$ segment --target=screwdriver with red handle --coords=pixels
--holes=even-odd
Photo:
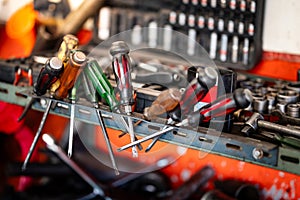
[[[162,92],[159,96],[148,109],[145,110],[147,115],[145,116],[151,116],[152,110],[159,110],[158,108],[162,107],[169,112],[170,117],[168,120],[168,125],[178,121],[183,117],[182,114],[185,116],[194,110],[194,105],[203,100],[203,99],[207,94],[211,88],[215,85],[218,75],[215,69],[211,67],[203,68],[198,68],[197,78],[193,79],[190,83],[185,90],[184,94],[182,95],[178,92],[174,92],[170,93]],[[150,151],[160,137],[158,137],[153,140],[145,150],[146,152]],[[180,101],[175,102],[175,96],[180,96]],[[160,99],[164,99],[166,101],[160,101]],[[173,104],[173,110],[171,105],[167,104]],[[160,104],[160,107],[155,105]],[[163,129],[167,128],[166,125]],[[162,96],[168,96],[164,98]],[[165,99],[169,99],[168,101]]]
[[[239,109],[243,109],[248,107],[252,102],[252,94],[250,90],[246,89],[240,89],[236,89],[233,93],[221,96],[218,99],[197,111],[190,114],[181,122],[174,124],[177,126],[196,125],[200,122],[201,123],[210,121],[212,118],[222,116],[233,112]],[[123,146],[118,149],[118,151],[122,151],[136,145],[159,136],[176,128],[177,127],[172,126],[160,131],[147,136],[141,139],[131,143]]]
[[[112,56],[112,67],[114,72],[115,78],[117,85],[117,89],[120,95],[120,105],[124,107],[125,112],[127,115],[131,115],[132,113],[132,106],[134,103],[133,92],[133,88],[131,78],[131,63],[129,55],[130,50],[127,44],[123,41],[118,41],[113,43],[110,49],[110,53]],[[132,118],[128,117],[128,121],[129,133],[131,142],[135,142],[135,136],[134,132]],[[138,157],[137,149],[134,145],[132,148],[132,153],[133,157]]]
[[[80,68],[84,66],[86,60],[86,56],[83,52],[79,51],[75,51],[70,55],[70,59],[65,67],[63,72],[60,78],[59,77],[60,82],[60,86],[57,90],[54,95],[54,98],[59,99],[63,99],[67,97],[68,95],[69,90],[73,87],[74,84]],[[23,171],[26,167],[32,155],[33,151],[40,136],[40,135],[45,123],[51,107],[53,100],[54,99],[50,98],[38,129],[33,141],[31,145],[22,167]],[[63,65],[61,60],[57,58],[54,60],[57,62],[49,62],[51,66],[51,64],[57,66],[55,67],[61,66],[58,68],[63,68]],[[40,80],[43,82],[43,81],[47,76],[41,76]],[[38,80],[37,85],[41,84],[38,84]]]

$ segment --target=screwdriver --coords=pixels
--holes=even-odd
[[[149,120],[150,120],[162,114],[172,110],[179,104],[180,100],[182,95],[179,89],[175,88],[172,88],[165,90],[159,94],[159,95],[156,99],[151,105],[151,106],[144,109],[144,117]]]
[[[128,45],[123,41],[118,41],[113,43],[110,49],[110,53],[112,56],[112,65],[117,85],[117,88],[121,98],[120,103],[124,108],[125,112],[127,115],[131,115],[132,111],[132,107],[131,107],[134,102],[133,97],[133,89],[131,79],[131,64],[129,55],[128,55],[130,50],[129,49]],[[130,117],[128,117],[129,134],[130,136],[131,142],[135,142],[135,136],[133,128],[133,123]],[[132,153],[133,157],[138,157],[136,146],[132,146]]]
[[[204,98],[207,94],[210,88],[214,86],[216,82],[218,75],[215,69],[211,67],[210,67],[203,68],[199,68],[198,71],[197,75],[198,77],[192,80],[185,90],[184,94],[183,94],[179,103],[180,104],[176,104],[175,109],[171,109],[167,111],[171,111],[169,114],[170,117],[168,121],[168,125],[176,121],[180,121],[181,118],[185,116],[189,113],[193,111],[193,105],[195,105]],[[151,150],[151,149],[155,144],[159,137],[156,137],[150,144],[146,149],[145,151],[147,152]],[[165,102],[172,103],[169,98],[169,100]],[[164,129],[168,126],[166,126],[162,129]],[[152,104],[150,108],[151,108],[153,104]]]
[[[233,93],[221,96],[213,102],[200,109],[199,111],[196,111],[189,115],[182,122],[175,124],[176,126],[197,125],[196,123],[199,123],[200,118],[200,123],[207,122],[213,118],[232,113],[239,109],[247,108],[252,102],[252,95],[250,90],[239,88],[241,89],[236,89]],[[131,143],[123,146],[117,149],[118,151],[122,151],[136,145],[161,135],[172,130],[177,127],[170,126],[165,129],[147,136],[141,139]]]
[[[60,74],[64,72],[63,64],[60,59],[57,58],[57,57],[53,57],[48,60],[47,61],[45,65],[41,70],[38,77],[33,89],[34,93],[38,95],[39,96],[44,95],[47,91],[47,90],[51,85],[53,83],[59,78]],[[31,157],[36,144],[38,140],[44,124],[47,116],[49,112],[51,105],[51,103],[49,107],[49,104],[46,109],[44,114],[37,132],[35,136],[32,144],[27,155],[23,165],[22,168],[24,171],[26,168],[26,166]]]
[[[119,107],[119,103],[116,98],[113,88],[108,80],[105,75],[102,69],[96,60],[92,60],[88,62],[87,66],[84,70],[84,74],[86,74],[86,76],[94,86],[93,89],[97,89],[96,90],[100,96],[104,99],[109,106],[112,111],[115,112],[120,113]],[[124,118],[120,117],[121,122],[125,127],[128,132],[129,128]],[[93,99],[93,97],[87,93],[89,100]],[[142,147],[143,146],[139,145],[138,146],[141,151]],[[84,85],[87,81],[83,81],[83,86],[85,87]]]
[[[79,41],[77,37],[71,34],[68,34],[63,37],[63,40],[58,51],[57,56],[60,60],[61,59],[64,64],[64,67],[66,67],[66,63],[67,63],[70,57],[71,52],[77,49]],[[52,85],[50,89],[50,92],[54,94],[56,90],[57,90],[60,85],[60,80],[58,80],[53,84]]]
[[[248,107],[252,102],[253,97],[251,92],[249,89],[245,89],[239,88],[240,89],[236,89],[233,93],[221,96],[218,99],[211,103],[203,107],[198,111],[192,113],[185,119],[181,122],[177,124],[177,126],[188,125],[197,125],[197,124],[200,119],[200,123],[204,123],[208,122],[213,118],[227,115],[232,113],[239,109],[243,109]]]
[[[93,60],[89,62],[88,61],[87,66],[82,74],[83,87],[85,92],[88,97],[88,99],[92,102],[96,112],[99,122],[108,150],[111,161],[116,175],[119,175],[118,167],[117,166],[114,155],[113,151],[109,138],[105,125],[101,112],[98,108],[98,99],[97,99],[95,87],[93,85],[92,81],[102,80],[106,79],[106,77],[101,75],[103,74],[97,74],[94,70],[96,66],[94,65],[98,65],[97,61]],[[102,96],[106,99],[110,98],[110,97],[114,98],[114,96],[106,95],[108,93],[101,92]],[[102,78],[97,79],[97,75],[99,76],[100,75],[101,77]],[[97,85],[100,86],[104,86],[104,84],[100,84]],[[98,90],[103,90],[103,88],[100,89],[98,86]],[[107,82],[103,81],[103,83]],[[87,78],[89,77],[90,79]],[[105,85],[108,86],[110,85]]]
[[[67,63],[68,60],[71,52],[71,50],[77,49],[78,45],[78,38],[73,35],[69,34],[68,34],[63,37],[63,40],[58,51],[57,56],[64,64]],[[18,121],[20,121],[24,118],[31,107],[35,100],[34,98],[31,98],[29,102],[26,105],[22,113],[18,119]],[[50,93],[54,93],[58,87],[59,87],[60,83],[59,79],[55,79],[57,80],[53,82],[50,87]]]

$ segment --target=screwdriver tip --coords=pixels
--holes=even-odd
[[[21,170],[24,171],[25,171],[27,167],[27,163],[24,163],[22,166]]]
[[[72,152],[68,152],[68,157],[71,158],[72,156]]]

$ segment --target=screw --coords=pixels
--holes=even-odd
[[[252,154],[253,158],[257,160],[263,158],[263,153],[264,153],[262,149],[258,148],[254,148],[252,152]]]

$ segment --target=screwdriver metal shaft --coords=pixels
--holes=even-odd
[[[122,151],[127,149],[136,145],[144,142],[159,136],[174,129],[175,129],[175,127],[171,127],[171,126],[167,128],[160,131],[156,132],[141,139],[130,143],[121,147],[116,150],[121,151]]]
[[[109,155],[112,163],[112,167],[114,168],[116,176],[117,175],[121,174],[119,173],[117,165],[115,159],[112,147],[106,130],[103,118],[101,112],[101,111],[96,109],[96,113],[99,121],[100,126],[102,130],[102,132],[104,136],[105,141],[107,146]]]
[[[52,100],[50,99],[47,105],[46,109],[44,113],[40,124],[36,134],[33,141],[31,145],[28,153],[22,166],[22,170],[25,170],[27,166],[28,162],[29,162],[34,150],[41,133],[42,130],[44,126],[48,115],[52,104]]]
[[[110,54],[113,56],[112,61],[112,65],[117,85],[117,88],[119,92],[121,99],[120,103],[123,107],[124,105],[125,112],[127,115],[131,115],[132,110],[131,106],[134,102],[133,97],[133,89],[131,79],[131,65],[130,58],[128,54],[130,50],[127,44],[123,41],[118,41],[113,43],[110,49]],[[135,137],[132,120],[128,116],[129,132],[131,142],[135,142]],[[133,157],[138,157],[136,146],[132,146],[132,153]]]
[[[73,139],[74,132],[75,110],[75,103],[73,99],[71,102],[70,109],[71,107],[70,112],[70,117],[69,134],[68,149],[68,153],[69,159],[72,155]],[[73,87],[72,92],[73,93],[75,92],[73,91],[77,89]]]
[[[99,123],[103,133],[107,148],[108,148],[109,157],[110,157],[112,163],[112,167],[114,168],[116,176],[117,175],[119,175],[118,167],[117,166],[114,155],[113,151],[108,135],[103,118],[100,110],[98,110],[98,99],[96,95],[96,90],[94,86],[93,85],[93,81],[95,81],[98,79],[97,78],[93,72],[92,72],[90,67],[92,63],[88,63],[88,65],[85,70],[83,74],[82,72],[82,78],[84,89],[85,92],[89,99],[93,104],[98,118]],[[87,74],[88,72],[89,77],[91,77],[91,80],[87,78],[86,72]]]

